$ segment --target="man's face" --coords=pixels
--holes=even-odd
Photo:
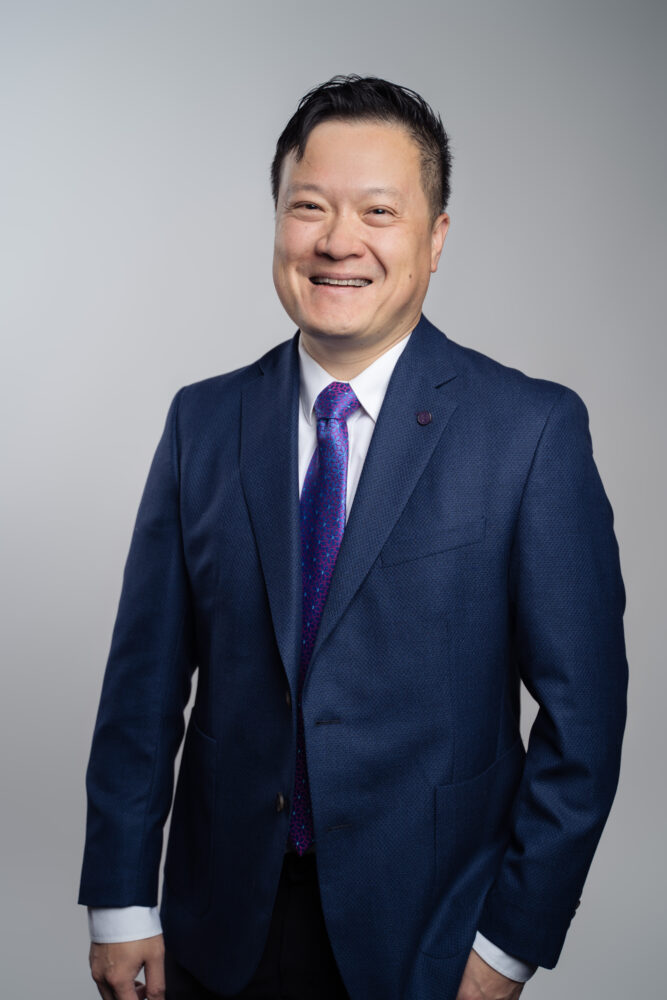
[[[431,275],[436,271],[449,220],[444,213],[431,225],[429,205],[422,186],[419,149],[402,127],[377,123],[326,120],[311,131],[302,160],[298,163],[292,151],[284,159],[277,205],[273,273],[275,287],[283,307],[308,340],[346,343],[379,355],[417,324]],[[355,279],[355,285],[330,284],[326,281]]]

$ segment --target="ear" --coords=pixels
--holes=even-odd
[[[450,221],[450,216],[446,213],[441,213],[434,222],[431,235],[431,274],[437,271],[438,264],[448,230]]]

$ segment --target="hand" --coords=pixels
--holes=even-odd
[[[164,956],[164,944],[162,934],[153,937],[136,941],[106,944],[92,943],[90,949],[90,963],[91,973],[103,1000],[163,1000],[165,995]],[[136,977],[143,966],[145,970],[146,985],[137,981]]]
[[[455,1000],[516,1000],[521,993],[525,984],[510,979],[498,972],[486,963],[475,951],[471,950]]]

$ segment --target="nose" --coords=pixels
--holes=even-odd
[[[332,215],[326,222],[324,230],[316,241],[315,247],[316,253],[330,258],[339,260],[351,256],[362,256],[365,248],[356,228],[354,219],[341,213]]]

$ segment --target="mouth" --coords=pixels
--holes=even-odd
[[[315,285],[320,286],[343,287],[366,287],[372,283],[371,279],[363,278],[340,278],[325,276],[311,276],[309,280]]]

